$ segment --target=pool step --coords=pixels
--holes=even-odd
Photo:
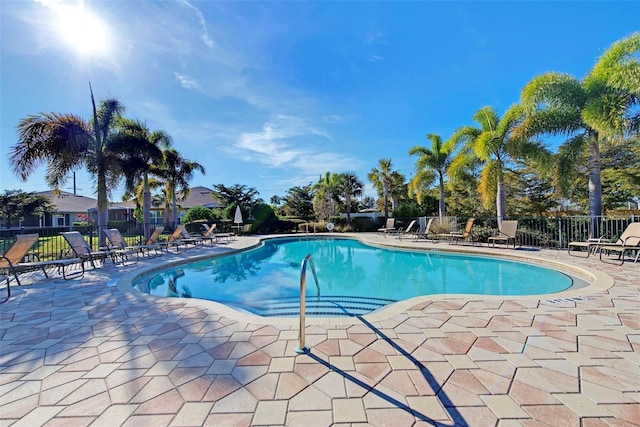
[[[392,303],[396,300],[379,298],[352,296],[337,296],[330,295],[318,297],[307,296],[306,300],[306,316],[356,316],[366,314]],[[295,316],[299,316],[299,298],[292,297],[251,301],[246,301],[241,305],[235,305],[238,307],[258,315],[268,317],[278,316],[282,317]]]

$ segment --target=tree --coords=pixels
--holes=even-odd
[[[314,193],[312,185],[309,184],[305,186],[298,186],[290,188],[284,198],[284,202],[282,206],[282,211],[288,216],[297,216],[305,219],[309,219],[313,217],[314,209],[313,201],[314,199]]]
[[[345,200],[347,219],[347,224],[351,225],[351,212],[352,198],[361,196],[363,191],[363,184],[354,172],[345,172],[347,173],[340,174],[339,189],[341,195]]]
[[[565,73],[550,72],[537,76],[522,89],[521,102],[527,114],[526,118],[515,131],[520,135],[528,136],[547,135],[560,135],[568,137],[559,150],[554,167],[557,188],[565,195],[574,183],[568,179],[579,165],[580,153],[588,149],[589,199],[589,215],[595,219],[591,222],[596,226],[595,218],[602,214],[601,145],[618,140],[625,135],[637,135],[640,124],[640,115],[637,108],[640,104],[640,63],[635,56],[640,52],[640,33],[635,33],[630,36],[614,43],[598,60],[593,68],[582,81]]]
[[[515,105],[509,108],[501,119],[492,107],[485,106],[476,112],[473,118],[479,127],[465,126],[455,131],[451,138],[451,142],[457,146],[462,145],[460,151],[453,160],[449,168],[454,173],[458,173],[462,165],[469,165],[474,163],[476,159],[482,163],[482,169],[478,188],[482,198],[484,207],[488,208],[495,200],[498,226],[507,214],[507,207],[504,183],[504,168],[511,161],[522,158],[535,159],[543,164],[548,153],[539,143],[529,141],[526,137],[513,137],[512,132],[524,117],[522,107]]]
[[[183,199],[188,197],[190,191],[189,182],[193,177],[194,173],[198,171],[204,175],[206,173],[205,169],[200,163],[186,159],[176,150],[171,148],[163,149],[163,160],[160,168],[155,168],[154,173],[165,180],[165,194],[169,199],[172,207],[170,215],[170,223],[177,224],[178,215],[176,194],[179,190]]]
[[[228,219],[232,219],[234,215],[236,206],[240,206],[243,218],[248,218],[249,214],[254,206],[259,203],[263,203],[262,199],[256,197],[260,194],[255,188],[246,186],[246,185],[235,184],[229,187],[222,184],[216,184],[212,193],[212,197],[224,206],[224,216]]]
[[[389,196],[393,182],[392,172],[392,163],[391,159],[383,159],[385,158],[379,160],[378,166],[373,168],[368,175],[368,179],[373,183],[374,187],[378,190],[378,194],[382,194],[383,200],[385,220],[386,221],[388,217],[388,202]]]
[[[147,239],[151,234],[151,190],[149,180],[149,174],[155,172],[162,176],[162,171],[157,165],[162,162],[163,149],[171,146],[171,137],[163,131],[157,131],[151,132],[143,122],[124,119],[120,122],[121,130],[114,136],[114,140],[123,156],[123,171],[125,178],[127,191],[134,191],[137,184],[141,181],[142,185],[142,202],[144,235]]]
[[[327,171],[323,177],[322,175],[312,189],[314,191],[313,208],[315,214],[319,219],[326,220],[337,213],[337,205],[339,201],[339,174]]]
[[[446,174],[446,170],[451,162],[452,157],[452,153],[455,147],[452,141],[444,144],[440,136],[436,134],[428,134],[427,139],[431,140],[432,144],[431,149],[423,146],[415,146],[409,150],[409,154],[420,156],[416,162],[416,174],[410,184],[412,188],[417,190],[427,183],[429,177],[433,176],[433,172],[437,173],[439,192],[439,216],[441,219],[446,215],[445,210],[445,197],[444,178]],[[421,193],[416,191],[418,203],[421,204]]]
[[[29,116],[21,120],[17,126],[18,142],[13,146],[10,156],[13,172],[25,182],[38,165],[47,162],[46,182],[52,189],[57,190],[65,184],[70,172],[84,165],[95,178],[97,190],[98,226],[99,244],[103,245],[105,241],[104,229],[106,229],[108,214],[108,198],[110,190],[116,187],[122,176],[121,160],[114,148],[112,139],[117,119],[123,114],[124,106],[115,99],[103,99],[96,109],[92,90],[91,97],[93,112],[93,119],[91,123],[74,114],[42,113]]]
[[[50,213],[53,209],[50,200],[47,196],[38,195],[32,192],[25,192],[21,190],[5,190],[4,194],[0,194],[0,223],[4,223],[7,228],[11,228],[15,221],[19,222],[24,220],[28,216],[39,216],[45,213]]]

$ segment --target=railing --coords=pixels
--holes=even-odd
[[[311,266],[311,268],[317,289],[317,297],[320,298],[320,289],[315,269],[312,261],[311,260],[311,254],[308,254],[303,260],[301,264],[300,281],[300,306],[299,329],[299,346],[294,350],[300,354],[307,353],[309,350],[305,343],[306,313],[306,267],[308,262]]]

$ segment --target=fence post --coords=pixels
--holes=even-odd
[[[557,249],[561,249],[563,248],[562,235],[562,218],[560,217],[558,217],[558,231],[559,235],[558,238],[559,244],[559,248]]]

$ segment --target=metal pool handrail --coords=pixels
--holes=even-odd
[[[309,262],[317,288],[317,296],[320,297],[320,289],[315,269],[311,258],[311,254],[307,254],[301,263],[300,282],[300,306],[299,329],[299,345],[295,350],[297,353],[302,354],[308,352],[310,348],[305,345],[306,309],[305,299],[306,289],[306,267]]]

